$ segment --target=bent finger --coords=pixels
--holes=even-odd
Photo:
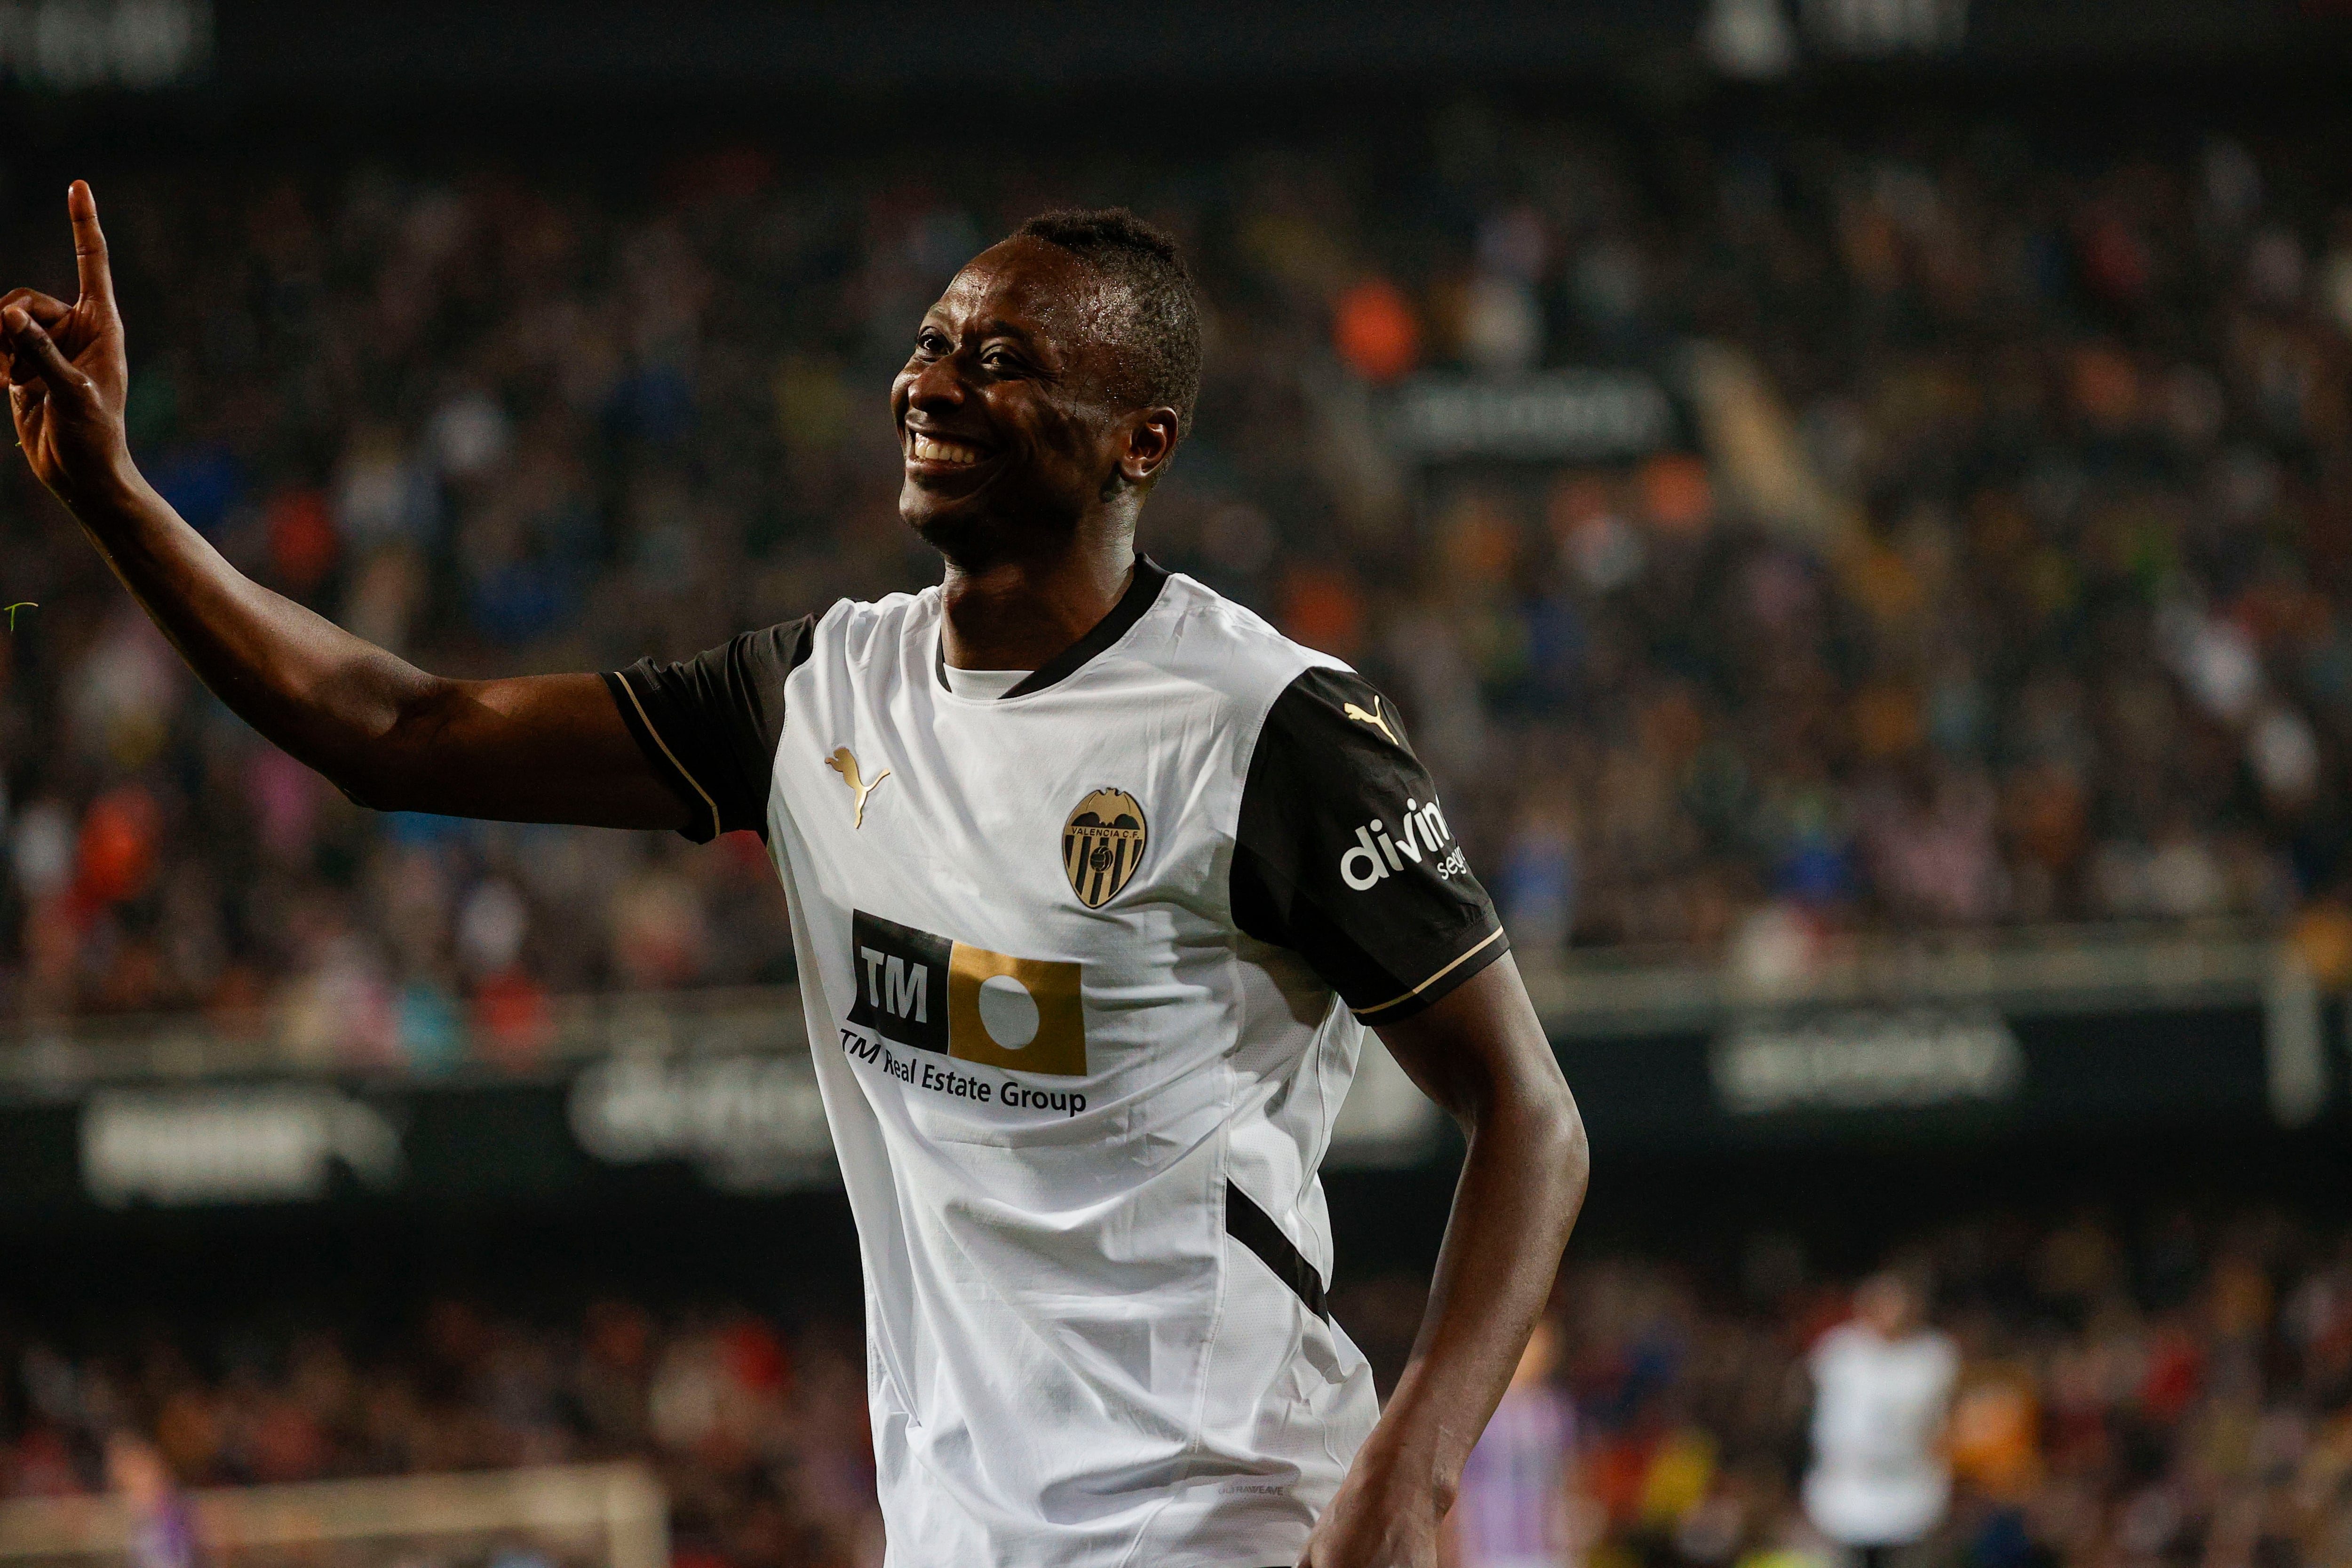
[[[11,386],[9,390],[10,421],[15,428],[17,446],[22,447],[37,430],[48,399],[45,388],[37,381]]]
[[[50,391],[62,394],[84,392],[89,384],[87,377],[67,360],[47,331],[20,304],[0,310],[0,328],[5,328],[11,347],[11,379],[22,384],[27,374],[38,377]]]
[[[10,306],[20,306],[35,320],[47,326],[61,321],[70,315],[72,308],[40,291],[27,288],[16,288],[0,296],[0,314],[4,314]],[[10,379],[14,355],[13,336],[0,329],[0,383]]]
[[[33,318],[45,325],[53,325],[70,314],[72,307],[37,289],[20,287],[0,295],[0,311],[13,305],[22,305]]]
[[[100,222],[93,193],[86,181],[76,179],[68,188],[68,210],[74,236],[79,291],[83,300],[97,302],[110,311],[114,308],[114,296],[107,243]]]

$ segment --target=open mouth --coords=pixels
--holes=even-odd
[[[968,444],[924,433],[910,431],[906,433],[906,454],[911,460],[950,468],[970,467],[980,462],[983,455],[981,448]]]

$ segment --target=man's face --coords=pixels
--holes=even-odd
[[[1111,303],[1101,282],[1075,255],[1043,241],[1016,237],[995,246],[968,264],[921,321],[912,355],[893,382],[892,403],[902,450],[901,516],[950,557],[970,561],[1066,538],[1088,509],[1108,493],[1146,415],[1112,395],[1121,366],[1101,317]]]
[[[1908,1332],[1913,1321],[1915,1304],[1909,1288],[1897,1278],[1883,1275],[1864,1282],[1857,1289],[1854,1302],[1856,1316],[1882,1338],[1897,1339]]]

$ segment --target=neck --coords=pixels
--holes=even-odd
[[[957,669],[1034,670],[1068,648],[1110,613],[1129,584],[1135,559],[1131,531],[1115,530],[1096,537],[1080,539],[1053,554],[1031,558],[1000,558],[970,566],[949,559],[943,584],[942,656],[949,666]]]

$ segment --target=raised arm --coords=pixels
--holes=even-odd
[[[17,440],[37,478],[64,503],[121,581],[208,688],[263,734],[364,805],[503,819],[648,828],[678,826],[687,808],[653,773],[597,675],[582,673],[464,682],[434,677],[242,575],[173,510],[137,471],[125,441],[126,349],[103,237],[90,188],[76,180],[68,194],[80,296],[71,306],[26,289],[0,297],[0,352]]]
[[[1378,1031],[1401,1067],[1464,1127],[1469,1142],[1421,1331],[1389,1404],[1313,1534],[1302,1563],[1317,1568],[1434,1568],[1438,1521],[1453,1502],[1465,1460],[1491,1416],[1548,1300],[1565,1244],[1585,1194],[1589,1164],[1581,1120],[1513,962],[1507,955],[1423,1012]]]

